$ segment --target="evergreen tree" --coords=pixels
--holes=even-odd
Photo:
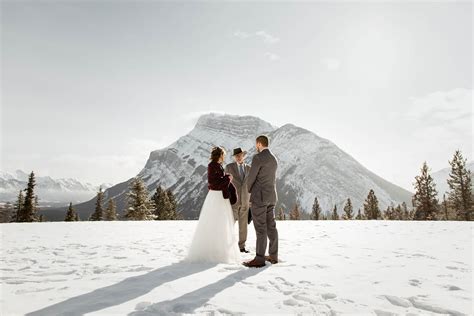
[[[321,215],[321,213],[322,211],[318,200],[316,196],[312,207],[311,220],[319,220]]]
[[[10,202],[6,202],[6,203],[0,206],[0,223],[7,223],[11,221],[13,214],[13,207],[11,203]]]
[[[108,201],[107,207],[105,211],[105,220],[109,221],[113,221],[117,220],[116,204],[113,198],[110,198]]]
[[[464,159],[460,150],[457,150],[454,155],[452,160],[449,163],[451,167],[451,171],[447,180],[450,190],[448,197],[449,202],[456,214],[457,219],[469,221],[474,219],[472,215],[474,206],[472,196],[472,175],[470,170],[466,168],[466,163],[467,159]]]
[[[29,176],[28,181],[27,187],[25,190],[26,194],[25,195],[22,212],[21,213],[20,222],[32,222],[37,221],[34,188],[36,184],[34,172],[32,171]]]
[[[148,192],[144,182],[140,177],[135,177],[130,184],[129,192],[127,195],[127,201],[128,207],[125,216],[127,219],[134,220],[151,220],[156,219],[156,215],[152,213],[155,206],[153,200],[148,198]]]
[[[23,192],[24,191],[20,190],[18,195],[16,204],[15,205],[14,211],[11,222],[20,222],[20,219],[24,217],[23,213],[24,197]]]
[[[75,221],[75,213],[76,215],[75,211],[72,206],[72,202],[70,202],[70,204],[66,214],[65,221]]]
[[[393,211],[393,218],[391,219],[398,220],[403,220],[403,216],[404,217],[402,208],[399,203],[396,208]]]
[[[34,217],[34,221],[39,221],[39,219],[38,212],[40,211],[39,206],[39,200],[38,195],[35,195],[34,206],[34,212],[35,216]]]
[[[391,220],[395,219],[395,210],[393,206],[388,206],[386,210],[383,213],[382,219],[387,220]]]
[[[104,199],[104,192],[102,191],[102,187],[99,187],[99,190],[96,197],[96,204],[94,213],[92,214],[91,215],[89,219],[91,221],[102,221],[103,219],[103,215],[104,211],[103,207]]]
[[[276,217],[276,220],[285,220],[285,215],[282,207],[280,207],[278,213]]]
[[[155,206],[153,212],[156,216],[156,220],[167,220],[171,203],[168,196],[161,186],[157,186],[156,190],[152,198],[153,201]]]
[[[378,205],[378,201],[374,191],[371,188],[363,206],[364,208],[364,217],[369,220],[378,219],[381,217],[380,210]]]
[[[407,205],[404,201],[402,204],[402,220],[411,220],[410,212],[409,211],[407,207]]]
[[[335,204],[334,207],[331,217],[331,220],[339,220],[339,216],[337,212],[337,207]]]
[[[177,203],[175,198],[171,190],[167,188],[166,193],[168,201],[169,205],[168,203],[169,210],[168,208],[168,220],[173,220],[177,219],[178,216],[177,211]]]
[[[348,198],[344,207],[344,213],[342,218],[345,220],[352,220],[354,216],[353,212],[353,208],[352,203],[350,199],[351,198]]]
[[[80,219],[78,213],[76,212],[75,214],[74,221],[80,221]]]
[[[290,216],[290,220],[300,220],[300,212],[298,206],[298,204],[295,204],[294,208],[292,210],[289,215]]]
[[[360,220],[364,219],[362,213],[361,215],[361,211],[359,207],[357,215],[355,218],[356,220]]]
[[[443,215],[442,219],[447,221],[450,220],[449,212],[448,201],[446,200],[446,196],[447,195],[443,194],[442,211]]]
[[[169,188],[166,192],[166,194],[168,201],[168,206],[169,208],[167,214],[167,219],[170,220],[176,220],[180,219],[180,216],[178,212],[177,211],[177,203],[176,199],[174,195],[170,189]]]
[[[44,222],[45,220],[45,218],[43,214],[40,214],[39,218],[39,222]]]
[[[438,208],[438,204],[436,187],[432,177],[429,173],[429,169],[426,162],[424,162],[421,171],[421,175],[415,177],[416,182],[414,183],[415,189],[414,201],[415,209],[414,220],[435,220],[437,216]]]

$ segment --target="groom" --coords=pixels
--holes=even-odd
[[[274,211],[277,199],[276,186],[276,172],[278,164],[275,157],[268,148],[268,138],[263,135],[256,138],[256,146],[258,153],[253,158],[247,180],[248,189],[251,194],[250,200],[251,206],[251,212],[256,232],[256,256],[253,260],[242,263],[248,267],[261,267],[265,266],[265,260],[274,264],[278,262],[278,232],[276,226]],[[267,245],[267,237],[269,240],[269,256],[265,256]]]

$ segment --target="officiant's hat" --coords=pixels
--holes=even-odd
[[[245,156],[247,153],[247,151],[242,151],[242,150],[240,147],[238,148],[233,149],[233,155],[231,156],[239,155],[237,154],[243,153]]]

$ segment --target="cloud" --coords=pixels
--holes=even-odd
[[[280,60],[280,56],[274,53],[269,52],[265,52],[264,55],[267,58],[271,61],[276,61]]]
[[[244,40],[254,37],[263,41],[264,43],[269,44],[274,44],[280,41],[279,37],[274,36],[263,30],[257,31],[254,33],[250,33],[238,30],[233,33],[233,36]]]
[[[400,117],[408,124],[404,126],[409,127],[411,136],[425,148],[442,148],[442,150],[451,152],[458,148],[471,154],[472,146],[472,141],[474,137],[472,123],[474,118],[472,109],[473,93],[473,89],[457,89],[446,91],[437,91],[421,97],[414,97],[410,98],[411,104],[410,109]]]
[[[251,34],[238,30],[236,31],[235,31],[233,35],[238,38],[243,39],[249,38],[251,35]]]
[[[466,125],[466,123],[470,123],[473,116],[472,106],[473,94],[473,90],[460,88],[448,91],[438,91],[422,97],[412,97],[410,100],[412,105],[409,111],[406,113],[405,118],[409,120],[421,120],[424,125],[433,125],[437,126],[442,125]]]
[[[280,40],[280,39],[262,30],[261,31],[257,31],[255,34],[256,36],[261,38],[265,43],[273,44],[279,42]]]
[[[331,71],[335,71],[339,69],[341,64],[340,60],[335,58],[323,58],[325,59],[321,59],[321,63],[329,70]]]

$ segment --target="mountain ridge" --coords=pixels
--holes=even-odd
[[[282,207],[288,212],[297,202],[303,210],[310,212],[313,200],[317,196],[324,211],[331,211],[336,204],[340,214],[343,205],[348,197],[352,198],[355,212],[362,204],[370,189],[374,189],[382,208],[391,204],[410,201],[412,193],[380,177],[362,165],[331,141],[303,128],[290,123],[277,127],[257,117],[210,113],[201,116],[192,130],[168,146],[151,152],[143,168],[137,175],[142,177],[150,193],[154,191],[158,185],[171,189],[176,196],[179,206],[179,210],[187,220],[198,218],[201,205],[207,192],[207,166],[210,149],[215,145],[223,146],[228,152],[226,163],[232,162],[231,151],[236,146],[248,151],[247,162],[255,152],[255,138],[260,134],[267,134],[270,139],[270,148],[275,154],[280,163],[277,173],[277,190],[279,197],[278,207]],[[125,209],[127,186],[130,179],[105,190],[105,198],[115,197],[119,210]],[[80,212],[90,214],[94,208],[95,198],[87,202],[76,205],[76,209]]]

